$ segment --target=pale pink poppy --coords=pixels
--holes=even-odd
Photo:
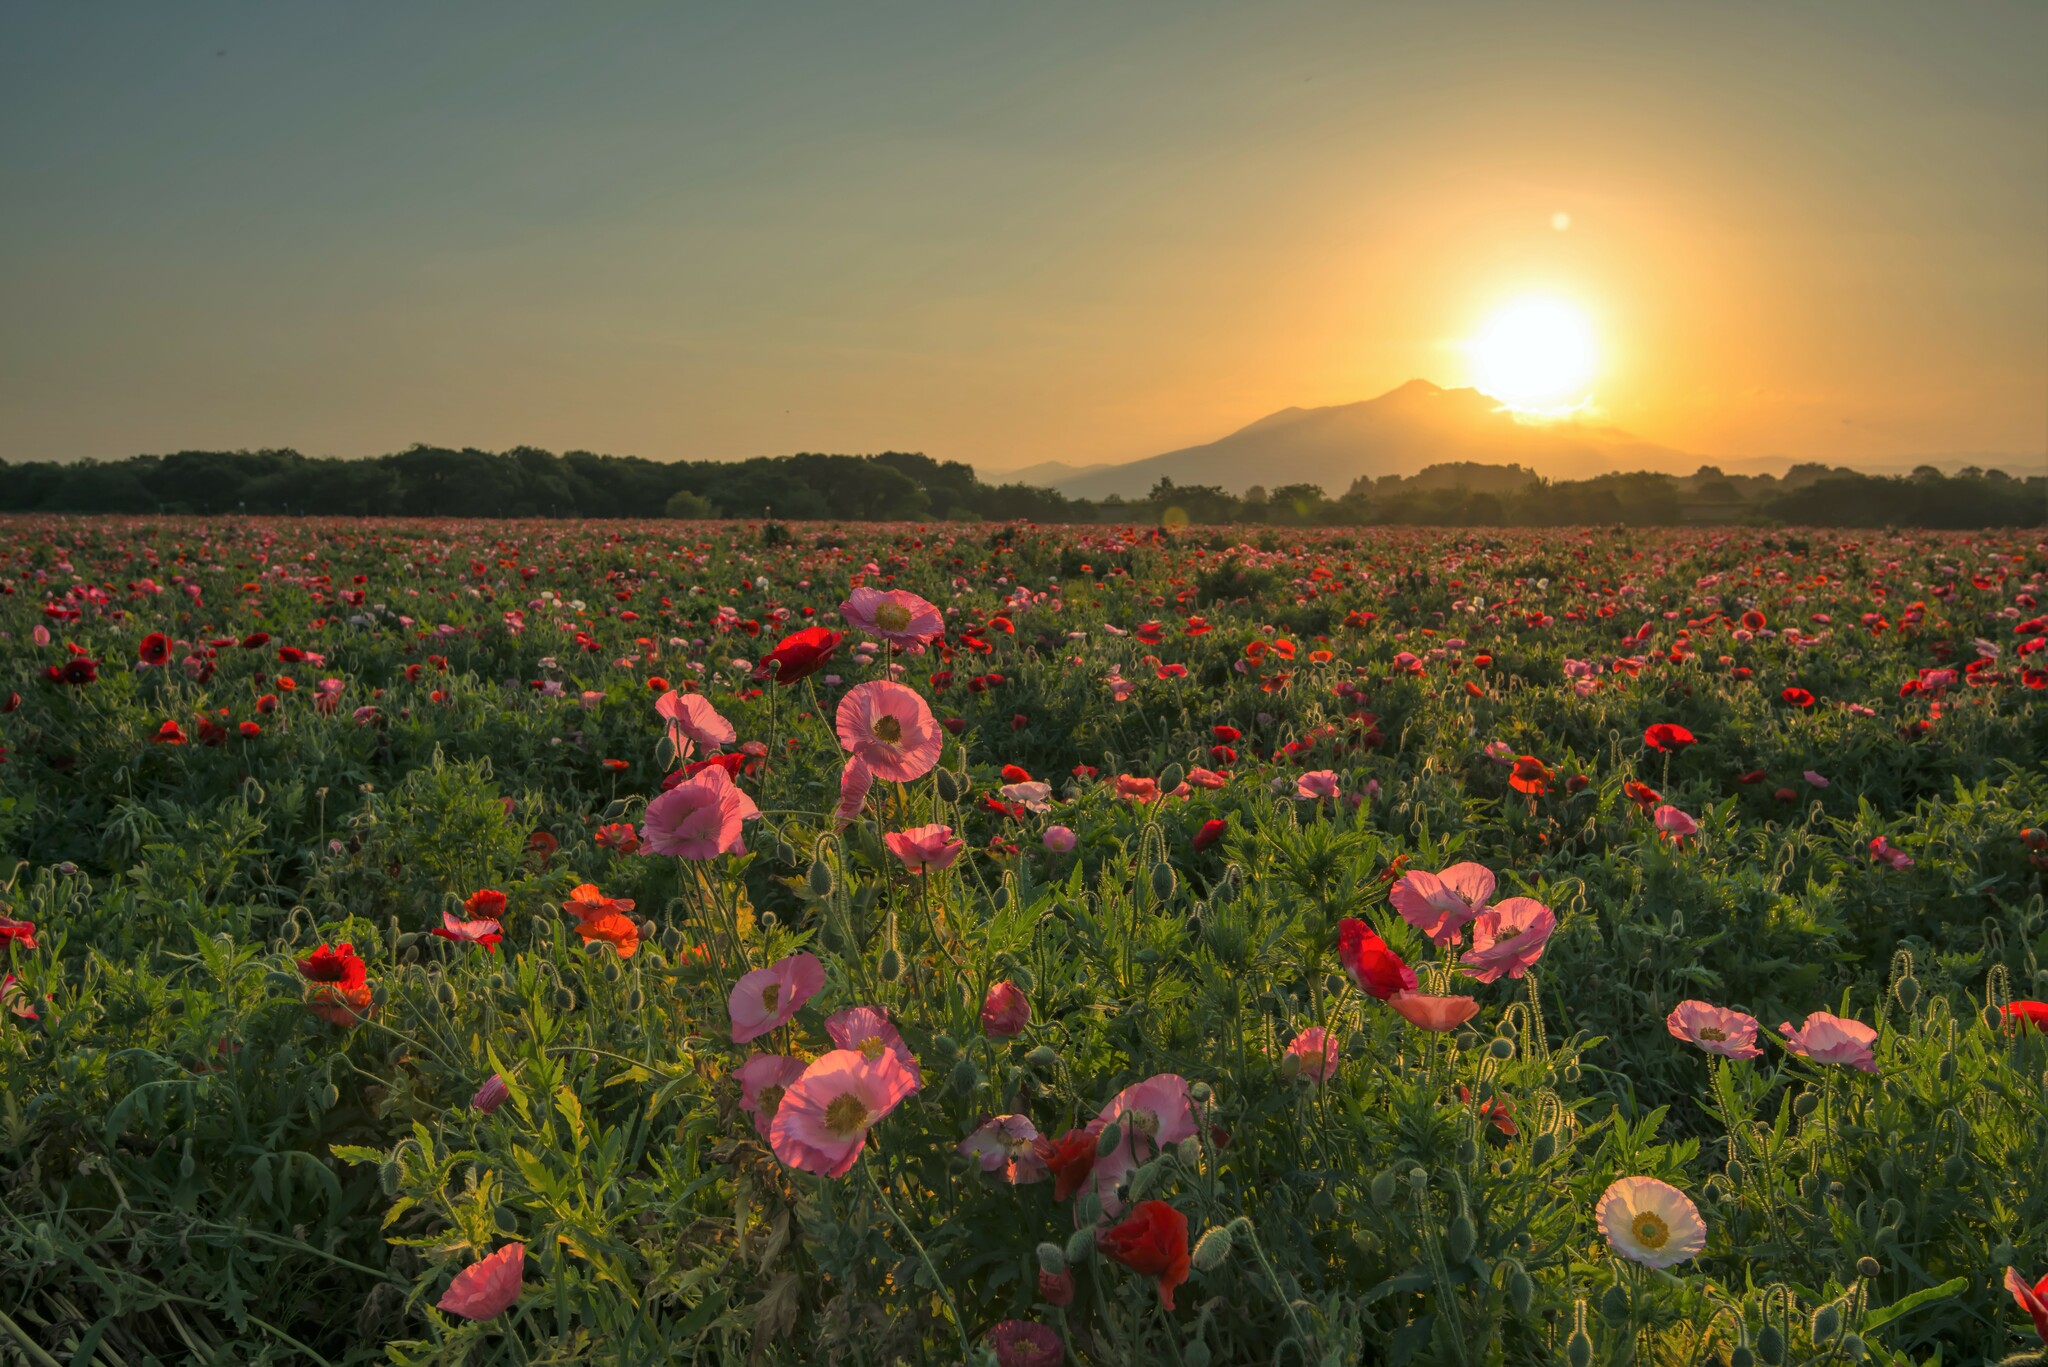
[[[741,1108],[752,1116],[755,1128],[764,1141],[769,1139],[772,1119],[787,1088],[801,1076],[807,1066],[802,1060],[786,1056],[761,1053],[754,1053],[732,1073],[742,1086]]]
[[[1341,791],[1337,774],[1333,770],[1310,771],[1298,776],[1295,789],[1295,797],[1306,800],[1335,799]]]
[[[1401,917],[1440,947],[1459,943],[1463,927],[1486,908],[1496,886],[1496,876],[1480,864],[1465,861],[1435,873],[1417,870],[1406,874],[1390,889],[1389,898]]]
[[[837,1179],[850,1171],[863,1150],[868,1131],[916,1089],[915,1079],[894,1054],[884,1049],[872,1058],[858,1050],[836,1049],[817,1058],[784,1092],[770,1127],[770,1146],[784,1165]]]
[[[921,1069],[901,1035],[882,1009],[870,1006],[857,1006],[837,1012],[825,1021],[825,1030],[838,1049],[857,1051],[872,1059],[885,1051],[895,1056],[911,1075],[914,1089],[921,1086]]]
[[[656,712],[668,722],[668,733],[679,757],[688,756],[693,742],[713,751],[736,741],[736,731],[732,723],[721,715],[703,695],[672,690],[663,694],[656,702]]]
[[[1048,851],[1061,854],[1070,852],[1077,846],[1078,838],[1075,832],[1063,825],[1055,825],[1047,828],[1042,835],[1042,843]]]
[[[854,686],[840,701],[836,714],[836,732],[843,747],[865,763],[881,779],[902,782],[912,781],[930,772],[942,752],[943,734],[924,699],[911,688],[890,681],[871,681]]]
[[[1914,866],[1915,862],[1914,858],[1890,844],[1886,837],[1878,836],[1871,841],[1869,849],[1873,860],[1882,863],[1895,870],[1903,870]]]
[[[1115,796],[1119,799],[1130,801],[1153,801],[1159,797],[1159,788],[1156,780],[1129,775],[1118,775],[1114,781]]]
[[[1705,1051],[1733,1059],[1751,1059],[1761,1057],[1763,1052],[1756,1044],[1758,1023],[1754,1017],[1697,1000],[1687,1000],[1679,1003],[1667,1016],[1667,1028],[1674,1037],[1691,1042]]]
[[[526,1245],[515,1242],[504,1246],[457,1274],[437,1303],[438,1310],[474,1321],[489,1320],[501,1313],[517,1300],[521,1292]]]
[[[1870,1026],[1823,1012],[1814,1012],[1808,1016],[1800,1029],[1795,1032],[1789,1022],[1781,1023],[1779,1029],[1788,1051],[1816,1062],[1844,1065],[1869,1073],[1878,1072],[1873,1049],[1878,1033]]]
[[[933,824],[884,834],[884,843],[908,871],[919,873],[950,868],[965,848],[964,842],[955,838],[950,826]]]
[[[1114,1218],[1124,1205],[1118,1189],[1130,1173],[1161,1149],[1194,1135],[1196,1130],[1186,1079],[1174,1074],[1157,1074],[1122,1090],[1086,1128],[1091,1135],[1100,1135],[1112,1122],[1119,1126],[1122,1140],[1110,1154],[1098,1158],[1090,1176],[1092,1187],[1101,1201],[1105,1218]]]
[[[959,1152],[978,1161],[982,1171],[1001,1174],[1010,1184],[1023,1184],[1045,1180],[1049,1175],[1049,1168],[1036,1150],[1035,1142],[1040,1136],[1030,1118],[1019,1113],[993,1116],[959,1144]]]
[[[1051,784],[1040,781],[1029,781],[1003,785],[997,792],[1004,801],[1020,805],[1033,812],[1042,814],[1050,811]]]
[[[1674,843],[1679,843],[1698,832],[1699,828],[1696,821],[1685,812],[1667,803],[1656,808],[1653,817],[1653,823],[1657,830]]]
[[[834,829],[841,830],[859,818],[873,785],[874,774],[858,756],[849,756],[842,772],[839,801],[834,813]]]
[[[1123,678],[1115,669],[1104,680],[1110,691],[1113,701],[1120,703],[1128,700],[1138,690],[1136,681]]]
[[[1552,909],[1529,897],[1514,897],[1494,904],[1472,921],[1473,948],[1459,959],[1468,974],[1482,983],[1496,982],[1503,974],[1520,979],[1540,957],[1557,923]]]
[[[1300,1059],[1300,1075],[1315,1083],[1324,1083],[1337,1072],[1340,1056],[1340,1046],[1337,1038],[1321,1027],[1309,1027],[1298,1034],[1287,1047],[1286,1054]]]
[[[801,1006],[823,986],[825,975],[821,962],[809,952],[799,951],[763,968],[748,972],[733,986],[728,1002],[735,1043],[744,1043],[784,1026]]]
[[[1215,790],[1223,788],[1228,781],[1225,775],[1198,766],[1189,770],[1186,776],[1186,784],[1204,789]]]
[[[1629,1260],[1654,1269],[1665,1269],[1694,1257],[1705,1247],[1706,1229],[1694,1203],[1676,1188],[1653,1177],[1628,1177],[1610,1184],[1595,1208],[1596,1223],[1613,1251]]]
[[[745,854],[742,823],[760,817],[755,802],[735,784],[722,766],[712,765],[649,802],[640,836],[642,854],[704,860],[722,853]]]
[[[432,933],[449,940],[492,946],[502,939],[502,925],[500,921],[488,918],[466,919],[444,909],[443,914],[443,926]]]
[[[24,990],[19,980],[11,972],[0,976],[0,1005],[4,1005],[9,1012],[18,1018],[37,1022],[40,1018],[29,994]]]
[[[1387,1005],[1418,1028],[1441,1033],[1456,1029],[1471,1019],[1480,1008],[1475,998],[1468,996],[1434,996],[1407,991],[1387,997]]]
[[[879,590],[864,586],[853,589],[848,599],[839,606],[840,614],[847,623],[862,632],[877,636],[912,654],[921,653],[930,642],[944,633],[944,623],[939,608],[917,594],[901,589]]]
[[[1803,775],[1805,782],[1810,786],[1821,789],[1830,787],[1830,781],[1815,770],[1806,770]]]

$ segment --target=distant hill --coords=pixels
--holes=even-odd
[[[1268,415],[1216,441],[1124,464],[1053,476],[1045,482],[1071,498],[1143,497],[1162,476],[1179,485],[1214,485],[1236,494],[1251,486],[1317,485],[1335,497],[1360,477],[1413,476],[1429,466],[1470,462],[1520,465],[1552,479],[1582,478],[1617,470],[1689,471],[1702,462],[1695,456],[1650,443],[1612,428],[1576,421],[1533,423],[1521,421],[1476,389],[1448,390],[1418,378],[1372,400],[1321,408],[1290,408]]]

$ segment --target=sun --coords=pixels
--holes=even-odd
[[[1527,297],[1510,302],[1493,313],[1465,344],[1474,386],[1518,413],[1534,416],[1561,416],[1581,409],[1591,398],[1589,387],[1598,369],[1598,352],[1592,326],[1584,312],[1565,300],[1551,297]]]

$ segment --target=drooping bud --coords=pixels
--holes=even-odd
[[[1232,1249],[1232,1233],[1229,1224],[1212,1228],[1203,1234],[1190,1255],[1191,1264],[1197,1271],[1208,1272],[1214,1271],[1226,1261]]]

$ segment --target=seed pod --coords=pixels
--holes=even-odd
[[[1418,1165],[1410,1168],[1407,1177],[1410,1188],[1417,1192],[1421,1192],[1427,1187],[1429,1178],[1427,1171]]]
[[[807,882],[813,898],[823,899],[830,896],[835,886],[835,876],[828,862],[819,858],[811,863],[807,876]]]
[[[1098,1134],[1097,1157],[1106,1157],[1114,1153],[1122,1141],[1123,1133],[1121,1125],[1116,1122],[1111,1122]]]
[[[964,1097],[972,1095],[982,1082],[980,1074],[972,1059],[962,1057],[954,1066],[949,1076],[948,1085],[955,1093]]]
[[[573,990],[565,985],[557,988],[553,996],[553,1002],[556,1010],[563,1012],[574,1011],[577,1005],[577,996]]]
[[[1460,1141],[1457,1153],[1457,1160],[1462,1165],[1470,1165],[1476,1161],[1478,1154],[1478,1148],[1476,1142],[1468,1137]]]
[[[936,791],[941,800],[950,803],[957,803],[970,791],[971,785],[967,777],[956,771],[941,767],[934,771]]]
[[[1199,1105],[1205,1105],[1210,1101],[1214,1091],[1207,1082],[1197,1081],[1190,1086],[1189,1091],[1190,1100]]]
[[[1086,1263],[1093,1254],[1095,1246],[1095,1237],[1092,1225],[1086,1225],[1076,1230],[1066,1241],[1064,1252],[1066,1263],[1070,1266]]]
[[[1188,1136],[1180,1141],[1176,1147],[1176,1155],[1183,1166],[1194,1170],[1199,1166],[1201,1158],[1201,1148],[1199,1139],[1194,1136]]]
[[[1858,1276],[1865,1279],[1876,1278],[1881,1272],[1881,1266],[1875,1258],[1866,1255],[1858,1259],[1857,1266]]]
[[[1232,1245],[1232,1231],[1229,1225],[1212,1227],[1203,1234],[1195,1246],[1190,1257],[1191,1264],[1197,1271],[1210,1272],[1221,1266],[1230,1254]]]
[[[1494,1039],[1488,1046],[1488,1053],[1490,1057],[1498,1061],[1507,1061],[1513,1057],[1515,1050],[1515,1043],[1510,1039],[1503,1036]]]
[[[1048,1242],[1042,1242],[1036,1247],[1036,1256],[1041,1270],[1056,1275],[1067,1270],[1067,1262],[1064,1250],[1058,1245]]]
[[[1567,1341],[1566,1350],[1566,1357],[1569,1367],[1590,1367],[1593,1356],[1593,1343],[1583,1327],[1574,1330]]]
[[[1507,1286],[1510,1304],[1517,1315],[1528,1315],[1533,1303],[1534,1281],[1523,1268],[1517,1265],[1510,1275]]]
[[[1059,1059],[1057,1052],[1047,1045],[1038,1045],[1025,1054],[1025,1061],[1034,1067],[1043,1070],[1050,1070],[1057,1066]]]
[[[1609,1286],[1602,1294],[1599,1303],[1599,1314],[1608,1324],[1619,1324],[1627,1321],[1630,1311],[1630,1300],[1627,1289],[1618,1281]]]
[[[1783,1362],[1785,1350],[1785,1341],[1783,1333],[1776,1325],[1767,1323],[1758,1333],[1755,1346],[1757,1356],[1765,1363],[1775,1367]]]
[[[1841,1328],[1841,1315],[1838,1307],[1831,1303],[1819,1307],[1813,1314],[1810,1326],[1813,1341],[1817,1345],[1832,1341]]]
[[[1370,1193],[1375,1204],[1383,1206],[1391,1203],[1395,1196],[1397,1179],[1393,1171],[1389,1169],[1377,1175],[1371,1182]]]
[[[1177,889],[1177,877],[1170,863],[1162,860],[1154,864],[1150,870],[1149,881],[1152,892],[1156,900],[1164,902],[1171,900]]]
[[[1536,1136],[1531,1145],[1531,1157],[1538,1164],[1547,1163],[1555,1153],[1556,1141],[1554,1134],[1547,1131]]]
[[[894,982],[900,978],[902,971],[902,961],[899,952],[893,946],[883,951],[878,968],[879,974],[885,981]]]
[[[1477,1235],[1476,1227],[1469,1214],[1462,1212],[1451,1221],[1446,1233],[1445,1246],[1448,1259],[1453,1265],[1466,1263],[1475,1251]]]
[[[1211,1351],[1204,1340],[1197,1338],[1184,1346],[1181,1357],[1185,1367],[1211,1367],[1212,1358]]]

